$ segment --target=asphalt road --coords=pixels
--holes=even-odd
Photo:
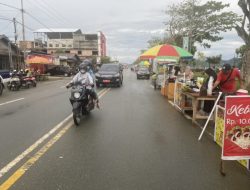
[[[221,149],[214,143],[209,135],[204,135],[202,141],[198,143],[197,139],[201,131],[199,127],[192,127],[191,122],[187,120],[178,112],[160,95],[159,91],[154,91],[148,80],[136,80],[135,74],[127,70],[124,74],[124,85],[120,88],[113,88],[102,96],[101,101],[101,110],[96,110],[88,117],[84,119],[79,127],[75,128],[70,120],[36,149],[26,156],[9,171],[0,177],[0,190],[4,189],[1,184],[11,184],[9,189],[20,190],[80,190],[84,189],[91,190],[180,190],[209,190],[213,189],[224,190],[249,190],[250,184],[250,173],[236,162],[225,162],[226,177],[222,177],[219,172],[220,155]],[[68,81],[58,81],[40,84],[36,89],[31,89],[4,95],[0,100],[0,170],[71,113],[71,109],[68,99],[69,91],[61,87]],[[20,98],[24,99],[1,106],[1,103]]]
[[[47,82],[39,83],[36,88],[27,89],[23,89],[17,92],[8,92],[8,90],[5,90],[3,95],[0,99],[0,104],[10,101],[21,100],[12,103],[6,104],[0,106],[0,116],[1,120],[0,127],[0,153],[1,151],[0,168],[1,168],[23,151],[35,141],[48,131],[50,128],[58,123],[70,114],[70,104],[68,103],[67,92],[64,88],[60,88],[67,82],[64,80],[58,80],[60,81]]]

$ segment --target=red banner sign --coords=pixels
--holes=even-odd
[[[222,151],[222,159],[225,160],[233,160],[250,159],[250,96],[230,96],[226,98],[225,117],[225,121],[224,135]]]
[[[53,60],[54,61],[52,56],[50,55],[35,54],[31,55],[28,55],[26,59],[26,63],[31,64],[53,64]]]

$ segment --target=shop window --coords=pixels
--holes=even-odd
[[[92,55],[98,55],[98,51],[92,51]]]
[[[70,53],[70,51],[65,51],[65,53]]]

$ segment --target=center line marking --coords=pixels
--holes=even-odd
[[[0,104],[0,106],[8,104],[19,101],[26,99],[24,98],[20,98],[15,100],[14,100],[3,103]]]
[[[71,114],[68,116],[47,133],[39,139],[22,153],[19,155],[13,160],[0,170],[0,178],[5,174],[12,168],[17,164],[24,158],[41,144],[48,138],[53,134],[61,127],[70,120],[71,117],[72,119],[72,114]],[[101,94],[107,90],[108,89],[103,89],[97,94]]]
[[[0,190],[7,190],[19,179],[28,171],[30,167],[31,167],[49,150],[52,146],[54,144],[64,135],[73,124],[73,121],[70,122],[70,123],[63,128],[47,143],[37,152],[26,162],[17,170],[2,184],[0,186]],[[109,90],[110,92],[110,88],[106,89],[104,89],[99,92],[99,98],[102,98]],[[72,113],[70,116],[72,117]]]

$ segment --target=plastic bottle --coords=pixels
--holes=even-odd
[[[214,80],[212,76],[210,76],[208,83],[207,95],[212,95],[213,82]]]

